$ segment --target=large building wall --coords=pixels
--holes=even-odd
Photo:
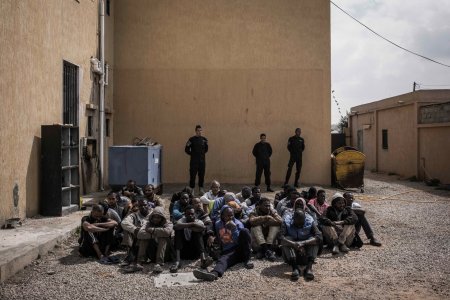
[[[385,110],[378,111],[378,171],[393,172],[407,177],[415,175],[417,171],[416,167],[417,147],[417,139],[415,135],[416,129],[416,121],[417,117],[414,109],[414,105],[407,105]],[[382,129],[388,129],[388,149],[382,149]]]
[[[357,148],[364,153],[366,157],[365,164],[365,169],[370,170],[376,169],[376,154],[375,150],[376,144],[376,132],[374,116],[374,112],[370,112],[351,117],[351,137],[352,145]],[[362,133],[363,145],[362,149],[359,149],[358,144],[358,130],[361,130]]]
[[[443,184],[450,184],[450,155],[449,157],[450,149],[450,124],[446,122],[445,126],[436,126],[436,124],[432,127],[425,127],[419,128],[420,154],[420,166],[425,167],[427,175],[422,168],[420,174],[422,179],[438,178]]]
[[[15,0],[1,0],[0,8],[0,87],[2,110],[0,110],[0,167],[2,171],[0,189],[0,225],[6,218],[32,216],[39,212],[40,144],[41,125],[45,124],[62,123],[63,67],[63,60],[79,65],[82,76],[80,82],[80,136],[84,136],[86,124],[85,105],[96,100],[94,80],[90,71],[90,56],[98,56],[98,1],[51,0],[41,1]],[[13,204],[13,188],[16,182],[19,188],[19,202],[16,208]]]
[[[279,182],[283,181],[288,160],[287,141],[297,127],[301,127],[306,144],[301,182],[325,184],[330,182],[330,8],[329,1],[287,0],[276,1],[262,0],[240,1],[218,0],[170,1],[136,0],[116,2],[114,49],[115,72],[114,103],[114,140],[116,144],[129,144],[134,137],[152,137],[164,146],[164,182],[187,182],[189,159],[183,150],[187,139],[194,134],[194,126],[201,123],[210,146],[207,158],[206,180],[216,179],[231,183],[251,183],[254,179],[255,163],[250,151],[264,131],[274,150],[272,158],[272,180]]]

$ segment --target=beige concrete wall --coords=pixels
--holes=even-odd
[[[439,179],[441,183],[450,184],[450,138],[450,124],[446,123],[446,126],[424,127],[419,128],[419,155],[421,166],[424,165],[430,177]],[[420,174],[422,179],[425,179],[422,167]]]
[[[0,8],[0,89],[2,109],[0,113],[0,167],[2,171],[0,189],[0,225],[6,218],[32,216],[37,214],[39,209],[40,145],[40,129],[42,124],[62,123],[62,81],[63,59],[80,66],[82,77],[80,84],[80,136],[84,135],[86,122],[85,117],[85,104],[95,100],[93,78],[90,72],[90,56],[97,56],[98,36],[98,1],[43,0],[1,0]],[[19,185],[19,204],[17,208],[13,207],[12,194],[14,183]]]
[[[378,111],[378,171],[391,172],[408,177],[416,175],[417,171],[416,167],[417,147],[415,134],[417,117],[413,105],[406,105],[390,109]],[[388,149],[382,149],[382,129],[388,129]]]
[[[164,146],[164,182],[188,182],[188,157],[184,152],[184,146],[188,138],[193,135],[195,124],[202,124],[205,136],[209,139],[210,150],[207,156],[206,181],[216,178],[223,182],[250,183],[254,180],[255,165],[251,152],[253,146],[259,139],[259,133],[265,132],[273,148],[272,167],[272,180],[282,182],[289,156],[286,147],[288,137],[292,135],[296,127],[302,127],[307,146],[304,155],[303,182],[326,184],[330,181],[330,10],[329,1],[286,0],[278,1],[259,0],[243,1],[217,0],[171,1],[116,1],[114,48],[115,72],[114,101],[114,139],[117,144],[128,144],[134,136],[154,138]]]
[[[376,169],[376,136],[375,119],[375,114],[372,112],[359,115],[350,116],[351,120],[351,138],[352,142],[351,145],[356,148],[358,148],[358,130],[362,130],[363,134],[363,149],[358,149],[366,155],[365,169],[370,170]]]

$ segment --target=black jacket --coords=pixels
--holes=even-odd
[[[292,156],[302,156],[302,152],[304,151],[305,147],[305,143],[303,138],[295,135],[293,136],[292,136],[288,139],[288,143],[287,148]]]
[[[205,159],[205,155],[208,151],[208,141],[205,137],[201,136],[194,136],[190,138],[186,144],[185,149],[186,153],[191,156],[191,160],[198,160],[202,161]]]
[[[267,160],[271,157],[272,153],[272,148],[270,144],[266,142],[259,142],[255,144],[252,153],[254,157],[255,157],[257,162],[262,162]]]
[[[334,207],[330,206],[331,207],[328,207],[325,214],[319,221],[322,224],[326,226],[330,226],[332,222],[339,221],[338,218],[338,212]],[[358,220],[357,216],[356,215],[350,207],[345,207],[342,213],[340,220],[344,221],[344,225],[355,225]]]

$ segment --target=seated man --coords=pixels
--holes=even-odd
[[[293,270],[291,276],[291,280],[298,280],[300,273],[299,266],[306,265],[303,275],[308,280],[314,279],[314,275],[312,271],[312,265],[317,255],[319,249],[319,245],[322,241],[322,235],[320,231],[314,223],[312,218],[306,214],[301,210],[296,210],[293,215],[288,214],[283,221],[279,235],[279,239],[283,250],[283,255],[287,263],[291,265]]]
[[[137,195],[143,195],[143,192],[141,188],[137,186],[134,180],[129,180],[127,183],[127,185],[123,187],[121,191],[121,195],[125,196],[131,199],[133,197]]]
[[[289,191],[288,196],[288,197],[278,202],[276,209],[277,213],[282,217],[286,212],[291,211],[293,214],[293,210],[296,199],[300,198],[300,193],[294,189]]]
[[[221,254],[213,270],[209,272],[206,270],[198,269],[193,271],[194,276],[198,279],[209,281],[213,281],[222,276],[227,269],[238,263],[243,262],[246,269],[251,269],[255,266],[250,262],[251,248],[251,236],[249,230],[245,228],[241,222],[234,218],[234,211],[228,206],[226,205],[222,207],[219,220],[215,224],[216,235],[219,240],[222,247]]]
[[[142,227],[147,222],[149,213],[149,209],[147,201],[144,197],[134,197],[137,198],[137,205],[138,211],[131,213],[124,219],[122,223],[122,227],[124,234],[123,240],[122,244],[126,245],[128,249],[127,256],[122,266],[130,265],[131,266],[123,270],[128,273],[139,271],[143,269],[143,268],[139,263],[146,261],[145,250],[144,248],[140,247],[140,242],[137,237],[138,233]]]
[[[174,222],[177,221],[182,218],[184,214],[184,210],[190,203],[190,199],[188,194],[186,193],[182,193],[180,199],[181,200],[176,201],[174,204],[171,216]]]
[[[166,252],[170,252],[168,246],[170,247],[171,238],[173,235],[173,225],[168,221],[164,215],[164,211],[162,207],[155,207],[149,216],[148,221],[138,232],[137,236],[140,241],[140,246],[146,249],[146,254],[149,259],[155,263],[153,271],[155,273],[160,273],[163,271],[162,266],[166,260],[170,255]]]
[[[174,193],[172,196],[171,201],[169,208],[169,214],[172,215],[173,209],[173,205],[174,205],[176,201],[180,200],[181,196],[183,193],[187,193],[189,195],[189,199],[191,200],[194,198],[193,194],[193,190],[189,186],[185,186],[182,191]]]
[[[276,258],[273,249],[273,245],[279,231],[282,220],[275,210],[271,206],[270,198],[261,198],[256,207],[249,215],[249,223],[251,227],[252,238],[256,243],[258,247],[257,259],[261,259],[265,257],[270,261],[275,261]]]
[[[370,244],[374,246],[378,246],[378,247],[382,245],[380,241],[375,238],[374,234],[370,225],[365,215],[365,211],[359,203],[355,202],[354,203],[354,198],[352,193],[347,192],[343,194],[343,196],[346,202],[346,206],[351,207],[353,211],[356,215],[358,217],[358,221],[355,225],[356,234],[359,235],[361,228],[362,227],[366,236],[370,241]]]
[[[206,255],[203,237],[203,234],[206,228],[203,222],[196,218],[194,207],[189,205],[185,209],[184,216],[175,223],[173,227],[175,234],[175,244],[176,258],[175,263],[170,267],[170,272],[176,273],[181,266],[180,259],[198,259],[199,256],[201,260],[201,268],[204,269],[212,263],[212,259]]]
[[[318,218],[319,218],[325,214],[326,210],[329,206],[327,202],[326,203],[326,199],[325,190],[321,189],[317,191],[317,197],[310,200],[307,205],[310,208],[315,212]]]
[[[244,203],[247,199],[251,197],[252,193],[251,187],[245,186],[240,190],[242,191],[236,194],[236,198],[242,203]]]
[[[287,184],[282,186],[283,190],[275,194],[275,196],[273,206],[276,208],[279,201],[288,197],[289,191],[294,190],[296,189],[292,186]]]
[[[86,257],[95,256],[99,259],[101,263],[108,263],[109,250],[113,240],[113,229],[118,225],[116,221],[110,219],[104,216],[104,208],[100,205],[94,205],[91,212],[88,216],[84,216],[81,221],[81,238],[79,251],[81,255]]]
[[[194,209],[196,218],[201,221],[203,222],[206,227],[206,232],[214,233],[213,232],[214,230],[213,225],[214,225],[211,220],[208,213],[207,213],[203,210],[203,206],[200,199],[199,198],[195,198],[191,200],[191,205]]]
[[[118,205],[118,197],[117,193],[113,192],[109,192],[111,193],[108,193],[106,201],[107,201],[108,207],[116,212],[120,219],[121,221],[124,217],[124,207]]]
[[[325,240],[333,246],[332,253],[337,255],[339,251],[343,252],[349,252],[349,247],[353,242],[355,234],[355,225],[358,219],[357,217],[350,207],[346,207],[343,195],[339,193],[335,193],[332,198],[331,206],[326,210],[326,214],[319,219],[321,225]]]
[[[217,180],[213,180],[211,183],[210,190],[204,194],[202,195],[200,199],[203,205],[203,209],[205,212],[209,212],[212,210],[215,200],[220,197],[220,184]]]
[[[154,208],[158,206],[165,208],[163,202],[158,195],[155,194],[155,189],[153,185],[152,184],[148,184],[143,188],[144,195],[150,208]]]
[[[247,207],[251,207],[258,203],[261,199],[261,191],[259,187],[255,186],[256,187],[253,187],[251,191],[252,193],[251,197],[250,197],[244,201]]]
[[[227,203],[232,201],[235,202],[240,208],[241,203],[236,198],[234,193],[228,192],[222,197],[217,199],[214,203],[214,205],[212,211],[210,212],[210,216],[212,221],[215,222],[219,219],[220,212],[223,206],[229,204]],[[234,203],[233,206],[235,206]],[[232,207],[235,208],[237,207]]]
[[[307,202],[312,199],[316,198],[317,196],[317,189],[313,186],[309,188],[307,194],[306,198],[304,198]]]

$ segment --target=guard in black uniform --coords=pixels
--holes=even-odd
[[[286,175],[285,181],[284,185],[288,184],[291,174],[294,163],[296,164],[296,169],[294,185],[295,187],[299,187],[299,181],[302,165],[302,154],[305,148],[305,144],[304,140],[301,136],[301,129],[296,127],[295,135],[289,138],[287,147],[290,153],[290,158]]]
[[[260,142],[256,143],[254,146],[252,153],[256,160],[256,169],[255,186],[260,186],[262,172],[264,171],[265,181],[266,186],[268,192],[274,192],[270,187],[271,183],[270,174],[271,176],[270,167],[270,158],[272,154],[272,148],[270,144],[266,140],[266,134],[262,133],[260,136]]]
[[[195,179],[198,172],[198,178],[199,192],[202,196],[204,192],[203,185],[204,185],[205,167],[205,155],[208,150],[208,140],[202,136],[202,127],[198,124],[195,129],[196,135],[190,138],[186,144],[185,149],[186,153],[191,156],[190,163],[190,180],[189,185],[193,190],[195,187]]]

